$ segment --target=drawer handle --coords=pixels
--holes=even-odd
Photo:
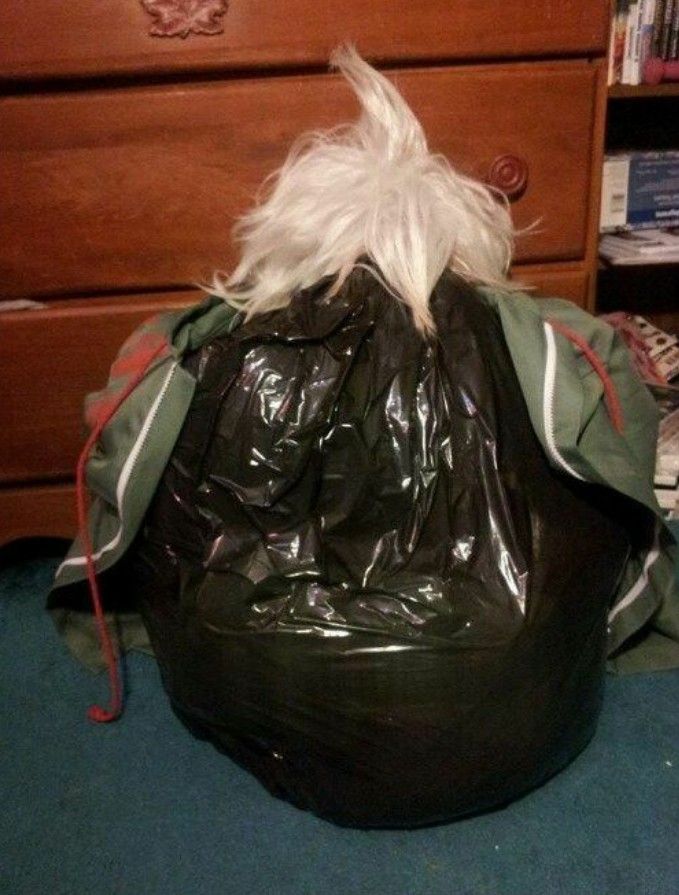
[[[510,154],[506,154],[497,157],[491,164],[486,180],[488,184],[502,191],[510,201],[517,201],[524,193],[528,184],[528,165],[524,159]]]
[[[227,0],[178,0],[141,0],[141,4],[147,13],[153,18],[154,22],[148,33],[155,37],[176,37],[185,38],[192,34],[197,35],[214,35],[223,33],[224,29],[221,18],[227,11]]]

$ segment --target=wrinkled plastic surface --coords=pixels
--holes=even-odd
[[[324,301],[322,287],[302,294],[287,309],[254,320],[203,348],[187,361],[198,380],[196,396],[144,527],[127,562],[130,592],[141,607],[173,707],[195,732],[208,737],[259,777],[273,793],[341,824],[361,826],[418,826],[498,806],[545,780],[571,760],[592,736],[601,699],[607,609],[629,549],[624,508],[609,492],[566,479],[551,469],[532,429],[497,318],[475,291],[446,274],[431,299],[438,339],[426,343],[414,330],[407,313],[366,270],[356,270],[338,297]]]

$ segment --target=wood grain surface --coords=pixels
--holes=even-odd
[[[5,296],[32,296],[187,286],[208,277],[214,269],[232,264],[236,255],[229,236],[235,218],[250,206],[264,176],[281,164],[293,140],[304,130],[328,127],[353,117],[358,110],[347,86],[334,75],[237,79],[227,82],[34,95],[0,98],[0,192],[4,198],[0,223],[0,279]],[[527,190],[512,206],[517,227],[536,226],[518,241],[517,262],[576,259],[584,255],[589,197],[595,71],[588,63],[564,62],[393,71],[392,76],[422,121],[432,146],[464,171],[484,179],[498,157],[508,154],[524,159],[528,169]]]
[[[171,72],[318,65],[325,66],[331,49],[342,41],[353,40],[368,59],[380,61],[474,59],[604,52],[608,36],[607,0],[473,0],[323,0],[229,0],[227,12],[217,20],[222,33],[210,35],[190,33],[185,37],[156,37],[149,33],[157,23],[138,0],[8,0],[0,5],[0,32],[3,36],[0,78],[33,78],[104,75],[139,72]]]
[[[100,389],[106,384],[111,363],[123,342],[142,321],[167,307],[181,307],[196,300],[196,293],[173,293],[166,295],[74,300],[51,303],[46,309],[0,313],[0,370],[2,374],[2,396],[0,400],[0,483],[61,479],[73,475],[78,454],[84,441],[83,401],[86,394]]]
[[[38,485],[28,487],[4,488],[0,487],[0,547],[23,538],[36,537],[73,539],[77,528],[75,501],[75,487],[69,483]]]

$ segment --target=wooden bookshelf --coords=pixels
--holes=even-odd
[[[679,97],[679,82],[668,82],[655,85],[648,84],[638,85],[634,85],[620,84],[610,85],[608,89],[608,95],[610,100],[623,99],[645,99],[659,97]]]
[[[617,84],[609,85],[605,133],[605,152],[679,150],[679,82],[665,82],[657,85],[637,85]],[[618,310],[641,314],[664,329],[679,333],[679,261],[660,264],[611,265],[601,260],[597,271],[596,310],[600,313]]]
[[[623,311],[640,314],[667,331],[679,333],[679,263],[624,265],[611,265],[601,261],[597,274],[597,310],[600,314],[615,311]]]

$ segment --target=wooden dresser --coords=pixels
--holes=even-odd
[[[0,298],[40,301],[42,308],[0,312],[0,544],[28,535],[73,535],[74,523],[72,476],[83,434],[83,395],[102,386],[118,345],[142,319],[165,307],[183,305],[197,298],[193,284],[235,260],[229,234],[235,217],[249,206],[263,176],[281,163],[292,140],[303,130],[326,127],[356,116],[356,104],[346,84],[325,72],[329,52],[341,40],[352,39],[365,57],[388,70],[422,121],[433,148],[446,154],[459,168],[501,186],[511,198],[517,225],[538,224],[520,240],[515,274],[545,294],[560,295],[588,306],[593,283],[605,100],[605,52],[608,29],[608,0],[477,0],[326,0],[322,3],[305,0],[26,0],[0,7]]]

